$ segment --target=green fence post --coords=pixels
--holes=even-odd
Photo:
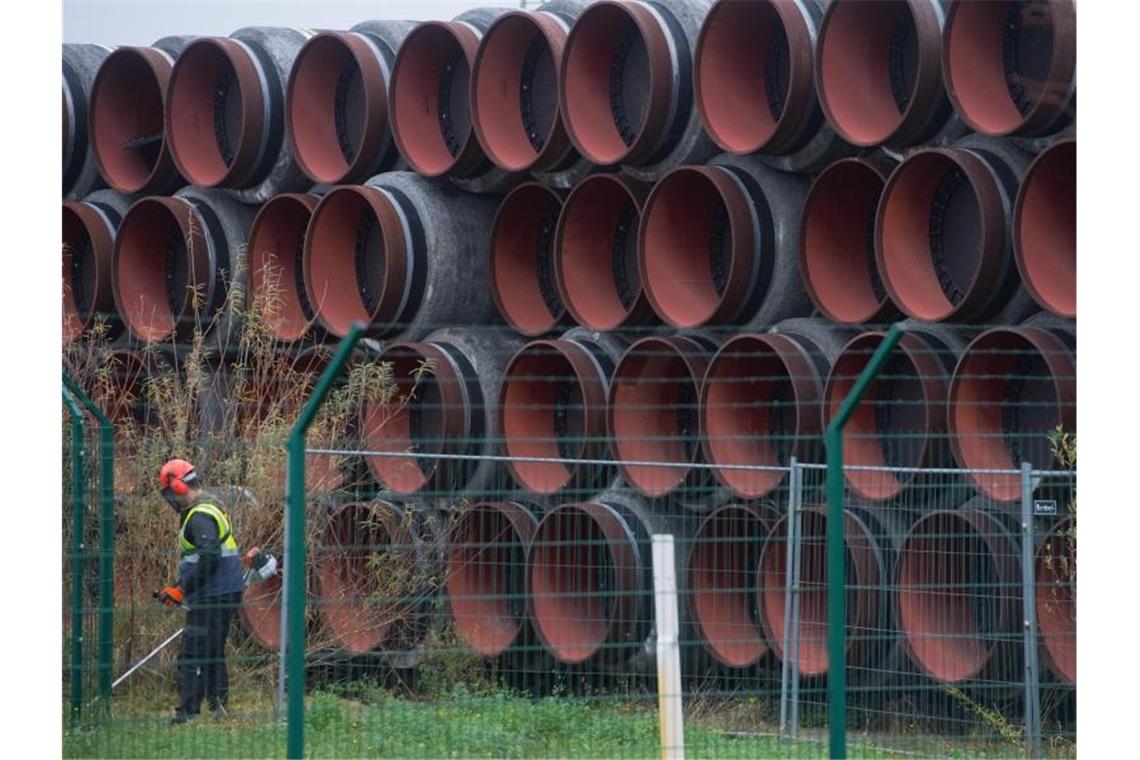
[[[306,593],[305,575],[306,561],[305,528],[306,523],[305,464],[306,435],[310,426],[365,328],[362,323],[355,323],[341,342],[294,424],[288,442],[285,530],[284,594],[282,604],[283,656],[279,676],[279,694],[286,689],[287,707],[287,758],[302,758],[304,751],[304,668]]]
[[[84,567],[83,518],[85,497],[84,488],[84,424],[82,411],[71,394],[64,388],[61,395],[69,413],[72,439],[73,501],[72,579],[73,593],[72,605],[71,676],[71,718],[76,722],[80,716],[83,700],[82,667],[83,651],[83,571]]]
[[[113,659],[114,575],[114,437],[113,424],[104,412],[78,385],[70,376],[64,373],[63,382],[68,391],[98,420],[100,433],[100,501],[99,607],[98,690],[104,709],[109,709],[111,692]]]
[[[828,643],[828,716],[830,757],[841,760],[846,757],[846,672],[845,648],[846,638],[845,569],[843,539],[844,482],[842,433],[851,415],[895,348],[904,332],[896,325],[891,328],[873,354],[826,430],[827,476],[826,486],[827,504],[826,550]]]

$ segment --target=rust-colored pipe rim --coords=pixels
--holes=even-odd
[[[638,260],[646,297],[660,320],[681,329],[734,321],[754,292],[759,275],[756,251],[758,230],[754,218],[755,209],[743,185],[727,171],[716,167],[690,166],[672,170],[655,185],[646,202],[641,221]]]
[[[1076,9],[1072,0],[1049,0],[1045,2],[965,2],[958,0],[949,7],[942,47],[942,63],[948,96],[960,117],[976,132],[997,136],[1016,134],[1042,134],[1056,129],[1062,116],[1071,106],[1075,91],[1076,46]],[[1018,63],[1034,70],[1026,72],[1009,70],[1010,56]],[[1041,38],[1043,28],[1048,37],[1048,45]],[[1025,50],[1029,51],[1027,61],[1021,57]]]
[[[895,142],[907,144],[919,136],[916,132],[942,92],[940,56],[942,31],[937,0],[879,0],[868,2],[849,1],[832,2],[826,11],[819,35],[816,53],[816,88],[822,108],[836,132],[849,143],[863,147]],[[905,51],[909,44],[913,46],[913,62],[907,61]]]
[[[261,161],[265,147],[264,132],[270,128],[267,97],[260,82],[266,73],[254,54],[243,43],[227,38],[199,38],[185,48],[173,68],[166,99],[165,114],[168,141],[172,156],[181,174],[193,184],[202,187],[230,186],[243,182]],[[225,113],[218,115],[218,96],[225,97]],[[231,93],[235,85],[237,89],[232,107],[238,112],[229,114]],[[236,134],[230,119],[237,116]]]
[[[513,11],[500,16],[488,28],[481,41],[473,63],[471,86],[472,121],[475,132],[489,158],[502,169],[513,172],[554,170],[566,160],[571,145],[563,125],[559,109],[557,88],[567,34],[566,22],[551,13]]]
[[[1049,147],[1036,158],[1028,170],[1017,197],[1013,218],[1013,242],[1017,265],[1026,289],[1042,307],[1059,316],[1069,318],[1076,318],[1076,174],[1077,148],[1075,140],[1063,140]]]
[[[541,340],[528,343],[513,356],[505,369],[500,395],[500,426],[507,455],[513,457],[588,459],[604,456],[606,436],[606,378],[600,366],[584,347],[568,340]],[[525,488],[540,494],[554,494],[582,477],[590,469],[564,463],[508,461],[508,468],[516,481]]]
[[[1075,685],[1077,676],[1076,622],[1076,531],[1074,518],[1067,518],[1055,525],[1038,548],[1035,560],[1036,610],[1045,662],[1056,677],[1068,684]]]
[[[105,211],[89,203],[76,201],[63,203],[62,211],[63,334],[63,344],[70,343],[78,338],[94,323],[97,313],[115,310],[111,277],[111,268],[115,235],[115,224]]]
[[[526,551],[539,522],[528,508],[516,502],[479,502],[458,516],[450,534],[445,556],[447,584],[446,589],[456,632],[471,648],[484,657],[493,657],[503,653],[518,641],[526,623],[525,595]]]
[[[772,333],[739,335],[725,342],[709,364],[701,389],[700,406],[703,451],[706,460],[718,467],[713,471],[719,481],[743,499],[760,498],[772,492],[785,479],[785,470],[742,470],[725,468],[743,466],[786,467],[790,457],[801,453],[802,442],[819,437],[821,430],[818,408],[822,384],[814,364],[801,345],[787,336]]]
[[[909,658],[919,670],[940,683],[959,683],[979,678],[990,664],[998,645],[1020,629],[1015,618],[1020,605],[1014,586],[1021,587],[1015,566],[1016,549],[1002,525],[983,511],[971,510],[937,511],[924,515],[911,527],[900,548],[897,573],[898,583],[896,595],[899,626]]]
[[[365,35],[352,32],[322,32],[308,40],[297,55],[291,71],[287,91],[286,114],[295,157],[299,166],[314,182],[329,184],[361,182],[375,173],[388,133],[388,96],[385,65],[381,54]]]
[[[454,22],[424,22],[408,34],[401,45],[394,65],[390,87],[391,128],[401,154],[415,171],[429,177],[452,175],[463,178],[476,174],[486,159],[471,125],[468,81],[481,36],[468,24]]]
[[[860,467],[920,467],[926,464],[931,450],[945,434],[945,407],[949,378],[937,355],[937,348],[915,333],[904,333],[895,352],[856,408],[843,431],[844,465]],[[825,430],[886,333],[872,330],[857,336],[847,343],[833,365],[826,383],[821,427]],[[914,474],[886,471],[845,470],[847,485],[861,498],[872,501],[885,501],[898,496],[914,478]]]
[[[166,52],[157,48],[126,47],[114,50],[102,63],[92,86],[90,113],[91,144],[100,173],[112,188],[128,194],[165,190],[178,177],[167,143],[164,106],[174,62]]]
[[[555,280],[554,259],[556,229],[563,202],[559,193],[536,182],[528,182],[519,186],[506,196],[499,207],[492,228],[490,270],[493,299],[505,321],[525,336],[536,337],[547,333],[564,321],[565,309]]]
[[[398,456],[366,456],[370,470],[380,483],[394,492],[403,495],[413,494],[444,480],[439,470],[450,471],[451,465],[443,465],[431,455],[450,452],[467,437],[470,413],[462,376],[446,352],[433,343],[390,343],[377,360],[392,365],[392,382],[397,390],[391,397],[362,403],[360,414],[362,441],[366,450],[402,454]],[[430,371],[422,370],[426,363],[430,363]]]
[[[314,195],[289,193],[276,196],[263,205],[254,219],[249,233],[248,244],[252,305],[259,310],[268,328],[277,340],[291,342],[304,338],[315,316],[305,291],[303,259],[306,229],[318,201]]]
[[[638,237],[645,192],[644,185],[616,174],[595,174],[581,181],[566,199],[557,225],[554,260],[555,281],[564,306],[577,323],[592,330],[606,332],[624,327],[649,323],[652,312],[645,298],[638,262]]]
[[[135,338],[147,343],[164,341],[173,336],[184,320],[194,317],[194,304],[202,300],[201,295],[195,296],[197,285],[209,286],[209,253],[202,220],[193,205],[178,197],[147,197],[133,204],[121,222],[115,241],[113,259],[113,285],[116,308],[125,325]],[[174,273],[172,281],[167,279],[168,268]]]
[[[531,542],[528,560],[529,609],[536,634],[546,650],[558,661],[567,664],[579,664],[603,654],[606,646],[623,643],[625,633],[635,625],[636,595],[645,590],[640,587],[641,570],[635,540],[626,523],[612,507],[596,501],[558,506],[543,516]],[[611,584],[602,585],[605,576],[610,576]]]
[[[769,532],[769,519],[766,511],[755,505],[733,503],[719,507],[704,519],[693,538],[687,561],[689,605],[701,644],[717,661],[731,668],[747,668],[759,662],[770,650],[759,626],[756,604],[756,569],[763,544]]]
[[[261,647],[271,651],[280,651],[281,640],[280,636],[282,596],[282,577],[280,571],[272,577],[246,588],[239,610],[244,628]],[[283,556],[278,558],[283,565],[284,560]]]
[[[394,570],[416,564],[410,556],[413,538],[403,524],[401,511],[388,501],[346,503],[336,509],[322,532],[314,563],[320,595],[316,605],[322,619],[337,645],[351,653],[365,653],[382,646],[395,624],[404,616],[401,599],[409,589],[377,588],[368,582],[370,576],[384,584],[399,576]],[[377,551],[382,558],[392,552],[395,556],[384,563],[392,569],[384,574],[368,561]]]
[[[640,464],[633,462],[692,463],[701,461],[700,447],[701,433],[698,400],[711,349],[695,339],[680,336],[664,337],[652,336],[636,341],[625,352],[615,368],[609,391],[608,423],[614,454],[625,477],[640,493],[651,498],[664,497],[682,487],[690,478],[691,468]]]
[[[961,468],[1019,470],[1023,459],[1038,469],[1052,469],[1055,465],[1048,434],[1060,424],[1068,432],[1076,432],[1076,368],[1074,355],[1059,337],[1044,329],[1028,327],[1001,327],[984,332],[970,343],[957,364],[950,387],[947,423],[955,457]],[[985,496],[1005,502],[1021,499],[1021,477],[1017,472],[1006,474],[972,473],[971,477],[976,488]]]
[[[827,507],[805,507],[801,526],[798,673],[808,678],[826,675],[828,667],[826,540]],[[850,606],[846,651],[862,646],[861,638],[883,634],[876,630],[880,612],[879,595],[885,581],[882,560],[871,531],[863,520],[850,510],[844,510],[844,548],[848,570],[848,583],[857,588],[855,603]],[[773,526],[765,540],[756,571],[756,590],[761,626],[773,652],[783,660],[788,654],[784,651],[787,556],[787,517],[783,516]]]
[[[926,149],[913,152],[893,171],[883,191],[876,218],[876,259],[882,283],[899,309],[911,317],[926,321],[945,321],[976,318],[994,298],[1004,272],[1007,243],[1005,207],[995,173],[972,151],[957,149]]]
[[[877,324],[889,321],[898,314],[881,281],[875,256],[875,219],[883,188],[895,164],[888,160],[849,158],[834,162],[817,177],[809,192],[802,217],[799,253],[800,270],[806,291],[822,314],[832,321],[844,324]]]
[[[334,189],[324,196],[313,210],[305,236],[303,262],[304,279],[308,300],[322,326],[332,335],[343,338],[355,321],[390,324],[398,319],[407,300],[411,241],[405,237],[402,211],[386,193],[369,186],[343,186]],[[364,261],[364,272],[360,271],[357,261]]]
[[[810,116],[815,100],[813,69],[814,26],[801,3],[731,0],[715,4],[702,22],[694,57],[694,86],[697,105],[706,131],[722,149],[736,154],[781,153],[793,148]]]
[[[601,0],[590,5],[579,17],[566,40],[559,80],[561,107],[567,133],[580,153],[593,163],[600,165],[629,164],[635,165],[648,159],[657,149],[668,123],[675,98],[670,44],[654,12],[642,4]],[[634,60],[648,71],[628,72],[630,51],[635,51]],[[630,120],[629,110],[644,111],[644,117],[636,125]],[[625,86],[625,76],[631,72],[638,78],[630,89]],[[634,93],[646,98],[645,102],[626,101]],[[615,101],[622,107],[615,113]],[[613,92],[615,85],[621,92]]]

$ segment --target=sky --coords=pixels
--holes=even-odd
[[[225,36],[242,27],[254,25],[330,29],[345,29],[361,21],[375,19],[446,20],[469,8],[495,6],[520,7],[520,0],[133,0],[63,0],[63,41],[69,43],[96,43],[108,45],[149,45],[163,36],[175,34]],[[526,4],[532,8],[539,3],[529,0]]]

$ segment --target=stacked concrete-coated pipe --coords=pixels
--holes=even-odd
[[[65,344],[77,340],[101,318],[105,322],[106,337],[113,340],[122,332],[123,326],[116,311],[112,279],[112,263],[114,243],[120,224],[130,205],[129,198],[113,191],[103,190],[94,192],[81,201],[71,201],[63,203],[62,240],[63,303],[63,339]]]
[[[62,134],[63,140],[62,181],[64,200],[78,200],[103,186],[93,152],[90,147],[89,101],[92,87],[100,65],[112,50],[108,46],[88,44],[64,44],[62,52]]]

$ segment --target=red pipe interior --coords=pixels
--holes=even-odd
[[[172,310],[168,293],[166,275],[171,256],[175,267],[185,270],[189,267],[182,228],[173,212],[158,200],[144,199],[135,204],[123,218],[116,239],[115,272],[118,308],[125,323],[136,336],[149,343],[168,339],[177,327],[176,315]]]
[[[204,42],[188,46],[179,58],[167,97],[169,122],[167,126],[170,143],[178,158],[180,167],[193,184],[209,187],[218,185],[225,178],[233,159],[228,163],[219,144],[216,128],[218,88],[223,81],[231,81],[230,88],[237,88],[237,98],[242,101],[252,95],[241,91],[240,79],[233,65],[220,46]],[[227,102],[225,117],[228,128],[232,129],[234,125],[228,123],[233,115]],[[244,134],[231,147],[236,152]]]
[[[1038,549],[1036,559],[1036,612],[1047,663],[1056,676],[1067,683],[1075,685],[1077,676],[1076,619],[1076,533],[1074,521],[1066,520],[1057,525]]]
[[[1037,159],[1022,186],[1014,224],[1016,251],[1025,283],[1041,304],[1062,317],[1076,317],[1076,159],[1076,141],[1067,141],[1050,148]]]
[[[491,253],[492,284],[497,303],[506,321],[526,336],[537,336],[552,330],[562,318],[563,307],[557,297],[553,271],[554,227],[562,203],[557,194],[538,184],[527,184],[512,192],[500,206],[492,232]]]
[[[309,325],[298,289],[301,279],[297,270],[301,264],[298,253],[303,250],[306,229],[311,217],[311,207],[294,196],[281,194],[263,205],[252,226],[247,247],[251,280],[251,293],[255,307],[259,309],[275,338],[284,341],[296,341],[305,335]]]
[[[127,193],[139,191],[146,185],[165,147],[164,94],[169,75],[169,66],[161,81],[151,64],[141,53],[125,47],[112,53],[101,66],[91,104],[92,135],[100,166],[109,184]],[[127,142],[150,136],[158,136],[158,141],[135,147],[124,147]]]

